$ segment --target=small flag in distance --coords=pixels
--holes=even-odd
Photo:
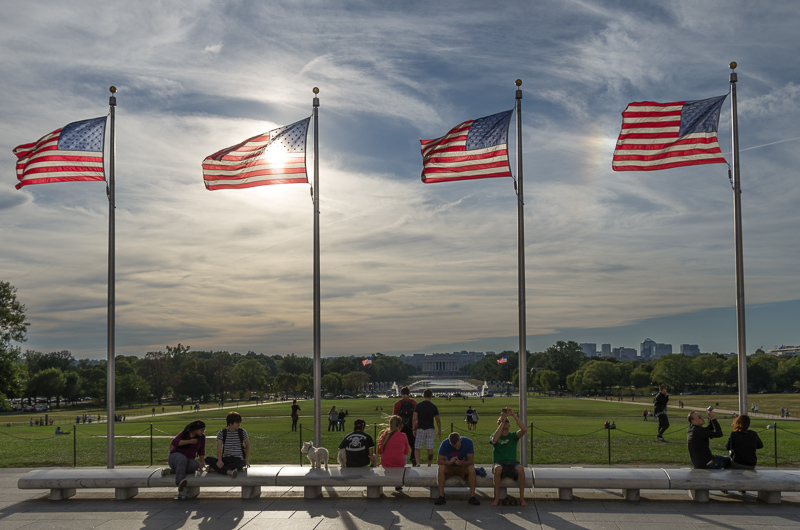
[[[274,184],[307,183],[306,161],[305,150],[307,133],[310,117],[297,122],[248,139],[241,143],[219,151],[206,158],[202,164],[205,187],[209,190],[246,188]]]
[[[622,114],[623,118],[621,130],[613,156],[612,168],[616,171],[647,171],[710,163],[726,163],[718,144],[717,129],[721,107],[725,99],[725,95],[704,100],[667,103],[645,102],[630,103]]]
[[[503,357],[497,360],[497,363],[500,364],[504,364],[508,362],[508,360],[507,355],[504,355]]]
[[[16,186],[17,190],[26,185],[46,183],[74,181],[105,181],[103,165],[104,135],[106,123],[106,116],[97,118],[73,122],[44,136],[35,142],[18,146],[13,151],[17,157],[16,170],[18,181]]]
[[[509,125],[513,110],[509,110],[500,113],[474,120],[468,120],[451,129],[445,136],[431,140],[420,140],[423,165],[421,180],[425,183],[504,177],[511,177],[507,147]]]
[[[371,356],[361,361],[363,366],[371,365],[373,361]]]

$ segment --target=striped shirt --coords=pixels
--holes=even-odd
[[[244,459],[244,455],[242,447],[242,443],[248,440],[248,436],[246,430],[240,429],[242,433],[242,439],[240,440],[239,434],[235,431],[228,431],[225,439],[222,456],[225,457],[238,457]],[[228,429],[219,430],[216,440],[222,443],[223,439],[223,432]]]

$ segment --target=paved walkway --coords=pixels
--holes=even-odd
[[[728,495],[712,492],[712,502],[703,504],[690,501],[686,493],[642,492],[643,498],[640,502],[624,501],[618,492],[595,490],[575,490],[575,501],[559,501],[555,490],[528,490],[531,496],[526,507],[491,507],[491,490],[479,490],[480,506],[468,506],[466,492],[452,492],[445,506],[434,506],[426,488],[406,488],[406,493],[397,493],[388,488],[383,499],[365,499],[363,489],[327,488],[322,499],[304,500],[302,488],[263,488],[259,499],[241,500],[238,488],[215,488],[212,493],[203,493],[196,499],[175,501],[173,489],[142,489],[136,498],[115,502],[112,490],[83,490],[67,501],[49,501],[47,491],[16,489],[17,479],[28,470],[2,469],[0,473],[0,530],[23,529],[87,529],[94,528],[114,530],[143,529],[151,530],[193,528],[209,530],[254,529],[331,529],[364,530],[397,528],[472,529],[562,529],[566,530],[593,529],[645,530],[651,528],[670,530],[722,528],[797,529],[800,525],[800,494],[785,494],[782,505],[765,505],[754,496]]]

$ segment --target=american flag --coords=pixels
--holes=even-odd
[[[509,125],[513,110],[511,110],[474,120],[468,120],[451,129],[445,136],[431,140],[420,140],[423,160],[422,181],[427,183],[511,176],[507,146]]]
[[[221,150],[206,158],[202,164],[205,187],[209,190],[246,188],[274,184],[307,183],[305,150],[307,133],[310,117],[297,122],[248,139],[237,145]]]
[[[721,107],[726,97],[725,95],[703,100],[667,103],[645,102],[630,103],[622,114],[623,120],[621,130],[613,156],[612,168],[616,171],[650,171],[691,165],[715,163],[726,163],[718,144],[717,129]]]
[[[22,144],[12,150],[17,157],[16,171],[19,182],[16,186],[18,190],[24,185],[71,181],[104,181],[103,157],[104,135],[107,117],[102,117],[71,123],[46,135],[34,143]]]
[[[371,356],[361,361],[363,366],[371,365],[373,361]]]
[[[508,362],[508,360],[507,355],[504,355],[503,357],[497,360],[497,363],[500,364],[504,364]]]

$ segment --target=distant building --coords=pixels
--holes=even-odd
[[[800,346],[783,346],[773,349],[768,352],[769,355],[782,356],[786,357],[791,356],[800,355]]]
[[[652,358],[656,356],[656,347],[657,343],[651,339],[649,337],[640,343],[640,354],[639,354],[642,359],[648,359]]]
[[[461,371],[467,365],[472,364],[484,358],[485,356],[484,352],[472,352],[462,351],[460,352],[424,354],[415,354],[411,356],[399,355],[400,360],[416,367],[424,373],[432,375],[454,375]],[[495,352],[490,352],[493,356]]]
[[[602,344],[601,347],[601,354],[602,356],[611,357],[612,355],[612,351],[611,344]]]
[[[580,343],[580,347],[584,354],[589,357],[593,357],[597,356],[597,347],[596,343]]]
[[[633,360],[637,359],[637,351],[633,348],[620,347],[612,349],[612,355],[615,359],[620,360]]]
[[[660,357],[666,355],[672,354],[673,352],[672,344],[656,343],[656,357]]]
[[[693,344],[680,344],[680,353],[687,356],[696,356],[700,355],[699,345]]]

